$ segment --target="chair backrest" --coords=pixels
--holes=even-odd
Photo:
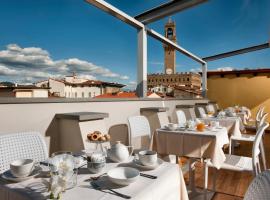
[[[144,116],[130,116],[132,117],[128,117],[129,128],[130,132],[129,133],[130,143],[134,148],[135,149],[148,149],[149,147],[150,142],[151,138],[151,131],[149,123],[146,117]]]
[[[206,107],[207,112],[211,112],[216,113],[216,112],[215,108],[213,104],[208,104]]]
[[[186,118],[185,114],[183,110],[177,110],[176,112],[178,123],[179,124],[184,125],[186,122]]]
[[[256,115],[256,121],[259,122],[261,117],[262,117],[264,111],[264,107],[260,107],[257,112]]]
[[[45,161],[48,157],[48,150],[43,137],[37,132],[24,132],[20,133],[12,133],[10,134],[0,135],[0,173],[4,172],[5,171],[10,168],[10,163],[15,160],[19,159],[23,159],[27,158],[32,159],[36,162]]]
[[[205,117],[206,113],[204,108],[203,107],[199,107],[196,109],[198,109],[200,117],[202,118]]]
[[[270,185],[270,170],[267,170],[261,173],[253,179],[246,192],[244,198],[244,200],[265,200],[269,199],[270,195],[270,189],[269,191]]]
[[[255,140],[253,144],[252,153],[252,157],[253,169],[255,174],[259,174],[258,173],[256,166],[257,162],[259,158],[258,157],[260,153],[260,146],[261,140],[266,128],[270,125],[268,124],[270,123],[264,122],[258,129],[256,133]]]
[[[266,120],[267,116],[268,118],[268,113],[264,113],[259,122],[258,123],[258,128],[261,127]]]
[[[169,124],[170,123],[169,120],[167,113],[168,112],[158,112],[157,114],[160,126],[161,127],[163,127]]]

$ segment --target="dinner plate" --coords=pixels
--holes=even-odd
[[[142,164],[138,159],[134,159],[133,161],[134,165],[140,168],[140,169],[147,170],[151,170],[155,169],[160,166],[163,162],[163,160],[159,158],[158,159],[156,164],[147,166]]]
[[[1,177],[6,180],[14,182],[20,182],[31,179],[32,178],[40,173],[42,169],[40,168],[42,167],[37,166],[31,173],[29,176],[25,177],[17,177],[13,176],[10,170],[8,170],[1,174]]]

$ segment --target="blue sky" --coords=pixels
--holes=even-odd
[[[136,29],[114,18],[81,0],[0,0],[0,81],[9,80],[21,82],[31,82],[51,76],[61,76],[74,71],[83,76],[110,81],[115,81],[127,84],[131,84],[136,81],[137,47]],[[267,42],[270,38],[270,0],[211,0],[205,3],[172,16],[172,19],[176,21],[178,43],[198,56],[203,57]],[[220,60],[209,63],[209,69],[226,68],[270,68],[270,48],[252,53]],[[133,16],[166,1],[162,0],[107,0],[113,5]],[[160,42],[148,37],[148,73],[163,72],[163,48]],[[177,71],[190,71],[200,67],[197,63],[182,55],[177,52]],[[167,18],[148,25],[160,33],[164,32],[163,28]]]

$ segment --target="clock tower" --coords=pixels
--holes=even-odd
[[[176,54],[175,49],[170,46],[166,45],[164,45],[164,60],[165,70],[165,74],[175,74],[176,72]],[[165,37],[169,39],[173,42],[175,43],[177,42],[176,37],[176,26],[175,22],[172,21],[170,17],[169,19],[165,26]]]

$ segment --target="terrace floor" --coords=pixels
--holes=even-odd
[[[253,178],[251,174],[247,173],[242,173],[225,170],[219,170],[217,175],[216,190],[217,191],[213,199],[214,200],[238,200],[243,199],[245,193],[249,185]],[[235,154],[238,155],[248,156],[251,157],[252,147],[252,143],[246,142],[241,142],[239,147],[235,148]],[[197,187],[203,188],[203,183],[204,179],[203,172],[203,166],[200,162],[196,166],[196,180],[195,182]],[[264,142],[266,157],[268,164],[267,166],[269,167],[270,161],[270,133],[266,133],[264,137]],[[212,176],[213,172],[210,167],[209,172],[209,181],[208,186],[210,190],[212,187]],[[186,183],[188,183],[188,173],[186,173],[185,176]]]

